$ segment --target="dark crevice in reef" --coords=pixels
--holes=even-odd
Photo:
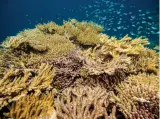
[[[56,33],[56,30],[54,29],[49,30],[48,28],[44,28],[43,32],[47,34],[51,34],[52,35]]]
[[[2,108],[0,112],[0,119],[8,119],[7,117],[3,117],[5,116],[2,114],[7,113],[10,111],[7,106],[6,106]]]

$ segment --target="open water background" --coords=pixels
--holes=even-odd
[[[149,38],[150,42],[151,42],[151,46],[157,45],[159,40],[159,0],[1,0],[0,3],[0,43],[8,36],[12,36],[16,34],[24,29],[30,28],[34,28],[36,24],[41,23],[46,23],[49,21],[54,21],[59,24],[62,24],[63,20],[67,20],[70,18],[74,18],[80,21],[85,20],[89,21],[93,21],[104,26],[106,34],[120,38],[127,34],[130,36],[135,37],[143,36]]]

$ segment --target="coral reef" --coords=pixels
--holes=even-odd
[[[55,60],[52,64],[53,64],[56,71],[55,74],[54,78],[54,82],[53,85],[60,89],[62,89],[75,84],[73,83],[76,82],[77,79],[81,77],[80,74],[80,70],[83,65],[83,61],[78,57],[77,58],[78,51],[73,51],[75,52],[71,52],[68,56],[59,58]]]
[[[7,105],[13,101],[17,100],[22,97],[27,95],[28,93],[33,92],[37,95],[40,94],[45,91],[50,90],[54,89],[53,88],[51,84],[53,80],[54,76],[54,69],[48,65],[43,63],[37,71],[33,71],[32,69],[11,69],[4,75],[3,79],[0,80],[0,109]]]
[[[70,19],[61,25],[51,22],[44,24],[37,24],[34,29],[27,29],[14,36],[7,37],[5,41],[1,44],[0,51],[0,118],[27,119],[158,119],[159,113],[159,78],[159,54],[156,50],[147,48],[148,40],[141,37],[133,39],[127,35],[120,39],[114,37],[110,37],[103,33],[103,27],[92,22],[88,22],[84,21],[80,22],[74,19]]]
[[[145,46],[149,44],[148,40],[146,39],[142,39],[142,37],[137,38],[133,39],[127,35],[121,39],[119,40],[113,37],[110,39],[107,38],[109,37],[104,35],[103,38],[103,42],[104,40],[105,44],[102,49],[103,49],[103,52],[112,52],[112,54],[125,55],[127,55],[131,60],[131,62],[128,67],[127,72],[134,73],[142,72],[155,73],[155,74],[158,73],[159,62],[158,57],[159,54],[154,50],[149,49],[146,47]]]
[[[113,96],[111,100],[115,102],[117,102],[116,103],[126,118],[130,118],[137,119],[137,118],[144,119],[158,119],[159,111],[159,99],[158,101],[159,81],[158,76],[152,75],[142,74],[140,74],[136,76],[131,76],[124,82],[120,84],[115,88],[118,94]]]
[[[34,29],[30,30],[25,30],[21,32],[15,37],[14,36],[9,38],[5,41],[2,44],[2,46],[6,48],[11,49],[13,54],[14,54],[26,65],[32,65],[39,64],[39,66],[42,61],[52,60],[56,57],[65,55],[71,51],[75,50],[75,45],[71,43],[72,42],[68,40],[63,36],[61,36],[57,34],[53,35],[46,35],[42,33],[37,29]]]
[[[25,119],[23,118],[30,119],[28,118],[35,119],[41,118],[50,119],[48,118],[52,119],[56,119],[56,113],[53,106],[54,101],[53,96],[55,95],[55,91],[51,91],[46,94],[42,94],[37,96],[33,94],[28,95],[19,99],[17,102],[13,102],[11,106],[9,107],[8,107],[10,111],[9,113],[4,113],[5,116],[8,117],[16,119]]]
[[[55,101],[55,109],[57,112],[57,118],[60,119],[78,119],[76,118],[83,119],[100,119],[98,118],[107,119],[115,119],[115,109],[111,110],[106,110],[109,106],[110,93],[108,92],[106,92],[106,90],[99,87],[91,88],[87,86],[78,86],[74,88],[68,88],[63,91],[61,96],[58,97]],[[110,111],[111,111],[109,115],[108,112]]]
[[[78,21],[74,19],[70,19],[72,20],[66,21],[64,22],[62,26],[58,26],[56,23],[52,22],[50,22],[46,24],[40,24],[35,27],[40,30],[44,33],[49,34],[54,34],[56,33],[64,36],[73,41],[79,43],[77,44],[85,45],[94,46],[98,44],[100,44],[102,43],[100,39],[100,35],[99,33],[103,31],[103,27],[91,22],[78,22]]]

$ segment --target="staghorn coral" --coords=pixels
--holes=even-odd
[[[8,106],[9,110],[9,112],[8,113],[4,113],[5,117],[7,117],[17,119],[56,119],[56,113],[53,107],[54,101],[54,96],[56,92],[55,90],[50,91],[52,92],[48,92],[45,94],[41,94],[37,96],[37,95],[32,94],[25,96],[21,98],[15,102],[12,103],[11,106]]]
[[[158,76],[153,75],[142,74],[138,74],[140,75],[134,76],[134,75],[129,77],[129,79],[122,83],[118,85],[117,84],[116,90],[118,94],[117,95],[113,94],[113,98],[111,100],[116,103],[116,104],[120,109],[120,111],[124,114],[126,118],[135,119],[139,118],[142,119],[158,119],[159,112],[158,99],[158,95],[159,83]]]
[[[56,71],[55,74],[54,79],[53,86],[55,86],[59,89],[63,89],[72,85],[74,85],[74,83],[77,79],[78,78],[80,77],[80,70],[83,65],[83,61],[78,57],[78,52],[79,52],[78,50],[76,51],[71,52],[68,56],[59,58],[57,59],[53,62],[53,65]]]
[[[159,62],[158,57],[159,57],[157,52],[156,54],[156,51],[148,49],[144,49],[139,55],[134,57],[135,56],[131,56],[132,63],[131,64],[129,67],[128,71],[133,72],[140,72],[153,73],[158,74],[159,68]]]
[[[13,54],[11,50],[4,48],[5,49],[0,49],[0,79],[1,77],[0,81],[2,79],[5,73],[6,72],[11,68],[18,68],[22,67],[21,64],[20,58],[18,58],[14,53]]]
[[[61,35],[66,36],[66,37],[74,42],[78,42],[78,44],[94,46],[98,44],[102,44],[101,40],[100,39],[99,33],[103,31],[103,27],[96,24],[92,22],[88,22],[82,21],[84,22],[78,22],[78,21],[74,19],[70,19],[72,20],[66,21],[64,22],[62,26],[59,26],[53,22],[50,22],[46,24],[40,24],[35,27],[43,32],[43,33],[54,34],[56,33]]]
[[[104,74],[96,75],[92,75],[83,76],[87,74],[85,73],[87,72],[83,72],[83,74],[82,73],[81,71],[80,75],[82,75],[84,75],[80,77],[82,78],[78,78],[74,83],[74,85],[78,85],[78,84],[91,86],[92,87],[96,87],[98,85],[104,88],[109,91],[114,91],[114,87],[121,82],[127,78],[127,75],[121,70],[115,70],[115,73],[112,75]]]
[[[114,37],[108,38],[110,37],[104,35],[102,36],[103,42],[104,42],[107,47],[108,45],[108,49],[113,50],[114,47],[114,50],[120,53],[127,53],[129,55],[134,55],[138,54],[143,50],[141,49],[145,49],[144,45],[145,46],[149,44],[148,39],[144,39],[141,37],[133,39],[127,35],[122,38],[123,39],[118,40],[118,39]]]
[[[78,50],[73,52],[71,52],[67,57],[63,57],[56,59],[58,60],[53,61],[51,65],[55,65],[54,66],[56,70],[56,74],[54,78],[54,82],[53,84],[54,86],[58,86],[59,89],[65,88],[72,85],[73,86],[74,85],[81,84],[93,86],[99,85],[99,84],[107,89],[112,90],[112,89],[116,83],[117,84],[126,78],[126,74],[123,71],[123,69],[128,62],[127,59],[121,57],[121,59],[119,58],[118,57],[116,61],[114,60],[105,64],[104,64],[100,62],[92,61],[91,63],[88,61],[90,57],[87,57],[87,59],[84,55],[80,55],[82,51]],[[119,67],[115,67],[118,65],[119,65]],[[82,52],[83,54],[85,53],[83,52]],[[98,71],[98,75],[97,73]]]
[[[18,58],[27,65],[39,64],[44,61],[53,59],[56,57],[57,57],[65,55],[69,52],[75,50],[75,45],[71,43],[72,42],[68,40],[63,36],[61,36],[57,34],[53,35],[46,35],[42,33],[37,29],[32,29],[34,30],[24,30],[24,31],[19,33],[16,37],[10,37],[9,40],[4,41],[1,45],[7,48],[10,48],[16,56],[21,57],[19,56],[24,56],[21,58]]]
[[[64,34],[64,30],[63,27],[58,26],[55,22],[50,22],[46,24],[40,24],[36,25],[36,28],[43,32],[43,33],[48,34],[53,34],[57,33],[60,34]]]
[[[1,109],[9,103],[22,97],[27,95],[27,94],[31,92],[35,92],[36,95],[41,94],[41,92],[53,89],[53,88],[51,85],[52,82],[54,77],[54,69],[50,66],[46,64],[42,64],[39,69],[36,70],[38,71],[31,69],[16,69],[16,70],[12,68],[4,75],[3,79],[0,80],[0,109]]]
[[[109,37],[105,35],[102,35],[101,38],[104,43],[104,44],[100,50],[104,49],[103,50],[102,52],[113,52],[120,55],[127,55],[131,60],[131,62],[129,66],[128,67],[127,72],[130,73],[146,72],[153,73],[157,74],[158,72],[159,63],[158,62],[158,53],[154,50],[149,49],[146,47],[145,46],[149,44],[148,39],[142,39],[142,37],[137,38],[133,39],[127,35],[123,37],[123,38],[119,40],[114,37],[111,37],[109,40]]]
[[[111,75],[113,75],[115,71],[115,70],[122,69],[120,70],[124,70],[126,69],[129,64],[130,66],[130,58],[124,55],[114,54],[110,52],[105,52],[106,54],[99,54],[103,52],[102,51],[99,53],[95,53],[94,48],[93,51],[89,51],[93,49],[89,49],[89,50],[81,54],[83,55],[79,57],[83,59],[84,61],[85,59],[85,64],[84,69],[88,71],[87,72],[91,75],[99,75],[105,73]],[[104,55],[104,57],[102,56]]]
[[[114,52],[101,52],[104,50],[97,50],[97,49],[102,46],[98,46],[93,49],[88,49],[87,51],[83,51],[78,54],[80,54],[79,57],[84,63],[81,69],[80,70],[80,76],[83,77],[82,81],[79,81],[83,84],[86,84],[94,86],[95,85],[100,84],[101,86],[107,88],[105,89],[113,90],[113,87],[117,84],[125,79],[126,79],[126,73],[125,71],[130,63],[130,58],[124,55],[115,54]]]
[[[106,90],[99,87],[92,88],[87,86],[77,86],[79,87],[69,88],[65,89],[62,93],[62,96],[57,97],[57,99],[55,99],[55,104],[54,104],[56,112],[57,112],[57,118],[60,119],[78,119],[76,118],[83,119],[101,119],[99,118],[108,119],[115,119],[115,108],[109,113],[111,113],[110,116],[107,112],[107,108],[109,105],[110,92],[106,92]]]

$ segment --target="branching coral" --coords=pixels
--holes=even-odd
[[[79,44],[86,45],[92,45],[90,46],[94,45],[94,46],[98,44],[102,44],[101,40],[100,39],[99,33],[103,31],[103,27],[96,24],[92,22],[88,22],[82,21],[84,22],[78,22],[78,21],[74,19],[70,19],[72,20],[66,21],[64,22],[62,26],[59,26],[57,25],[53,22],[51,22],[47,24],[40,24],[35,27],[37,28],[44,32],[44,33],[55,34],[53,33],[58,33],[58,34],[66,36],[68,39],[77,41]]]
[[[116,102],[117,106],[119,107],[121,112],[125,115],[126,118],[137,119],[137,118],[144,119],[158,119],[159,112],[158,99],[158,95],[159,83],[158,76],[153,75],[142,74],[140,74],[136,76],[130,76],[129,79],[122,83],[118,85],[117,85],[116,89],[118,94],[116,95],[118,96],[113,95],[113,97],[112,101]]]
[[[15,36],[8,37],[2,44],[0,47],[0,117],[19,118],[33,118],[37,119],[41,118],[76,119],[118,119],[122,118],[131,119],[158,119],[159,112],[158,105],[158,86],[159,82],[158,77],[158,70],[159,66],[158,53],[154,50],[150,49],[145,46],[149,44],[148,40],[141,37],[133,39],[127,35],[123,38],[119,40],[114,37],[110,37],[102,33],[103,29],[104,28],[92,22],[83,21],[79,23],[75,18],[64,22],[62,26],[52,22],[45,24],[39,24],[33,29],[24,30]],[[58,91],[55,96],[54,87]]]
[[[55,68],[56,72],[55,73],[54,81],[53,85],[60,89],[63,89],[69,86],[73,85],[76,80],[76,79],[80,77],[80,70],[83,65],[83,61],[77,56],[79,51],[77,50],[78,51],[71,52],[70,55],[56,59],[53,64]]]
[[[7,49],[3,49],[3,51],[1,48],[0,53],[0,78],[3,78],[5,72],[9,69],[14,67],[15,68],[21,67],[21,65],[19,60],[20,59],[16,57],[11,51]]]
[[[80,57],[84,60],[85,60],[86,64],[84,67],[90,75],[99,75],[105,73],[111,75],[112,75],[116,72],[114,71],[120,69],[122,70],[125,70],[130,63],[130,58],[124,55],[121,55],[115,54],[112,52],[104,52],[105,54],[101,54],[104,53],[101,51],[96,53],[96,52],[93,51],[95,50],[94,48],[92,53],[92,50],[90,53],[89,49],[85,54],[85,52],[81,54],[84,55]],[[100,53],[101,53],[100,55],[99,52]]]
[[[48,65],[44,64],[42,64],[39,70],[38,68],[37,71],[35,71],[31,69],[15,69],[17,70],[12,69],[5,74],[3,79],[0,80],[0,109],[1,109],[9,103],[22,97],[26,95],[30,92],[35,92],[37,95],[44,91],[53,89],[53,87],[51,85],[52,82],[54,77],[54,69]]]
[[[124,80],[126,77],[125,71],[130,63],[130,58],[125,55],[120,55],[113,52],[103,52],[103,49],[97,50],[98,46],[93,49],[89,49],[86,51],[82,51],[79,56],[80,59],[84,62],[83,66],[80,70],[80,74],[83,79],[81,82],[85,84],[94,85],[95,85],[99,84],[107,89],[113,89],[114,85],[115,85]]]
[[[146,48],[145,46],[149,44],[148,40],[146,39],[142,39],[142,37],[137,38],[133,39],[127,35],[123,38],[120,40],[119,40],[114,37],[111,37],[109,40],[108,36],[102,35],[102,39],[104,43],[103,48],[104,51],[117,52],[115,53],[122,55],[120,54],[127,55],[131,60],[131,62],[129,66],[127,71],[131,73],[144,72],[148,72],[157,74],[158,72],[158,53],[156,51]]]
[[[55,22],[50,22],[46,24],[40,24],[36,25],[36,28],[43,32],[43,33],[48,34],[53,34],[57,33],[60,34],[64,34],[64,30],[63,27],[58,26]]]
[[[80,78],[76,80],[75,85],[79,84],[83,85],[87,85],[92,87],[96,87],[98,85],[104,88],[109,91],[113,91],[115,86],[127,78],[127,76],[123,71],[119,70],[115,70],[115,73],[112,75],[105,74],[95,75],[91,75],[84,76],[85,75],[86,75],[86,72],[83,72],[83,75],[82,77],[84,78]],[[80,74],[81,76],[82,74],[82,73]]]
[[[149,44],[148,39],[142,39],[142,37],[137,38],[133,39],[127,35],[122,38],[123,39],[118,40],[118,39],[114,37],[108,38],[108,36],[104,36],[103,34],[102,38],[104,39],[103,42],[106,43],[104,44],[108,46],[108,48],[113,49],[113,47],[115,51],[122,53],[126,53],[130,55],[135,55],[142,51],[142,49],[146,49],[143,47]]]
[[[76,118],[83,119],[101,119],[99,118],[108,119],[115,119],[115,112],[111,112],[113,113],[109,116],[109,115],[107,112],[107,108],[109,105],[109,101],[110,95],[106,90],[99,87],[94,88],[79,86],[78,87],[72,88],[68,88],[63,91],[61,96],[56,99],[55,100],[55,109],[57,113],[57,118],[60,119],[78,119]],[[115,110],[116,109],[112,110],[115,111]],[[111,109],[110,111],[112,111]]]
[[[140,72],[138,71],[143,72],[158,74],[159,64],[158,56],[159,57],[157,52],[156,54],[156,51],[148,49],[144,49],[141,53],[140,51],[140,54],[136,56],[131,56],[132,63],[131,64],[129,67],[128,71],[133,72]]]
[[[54,78],[55,78],[53,85],[58,85],[58,86],[60,89],[65,88],[72,85],[83,84],[92,86],[98,84],[99,86],[99,84],[107,89],[111,89],[114,85],[125,79],[126,77],[125,73],[123,71],[129,62],[127,58],[120,57],[109,62],[100,62],[101,59],[99,57],[94,58],[96,59],[97,58],[97,60],[92,60],[91,58],[79,50],[76,51],[72,52],[71,53],[71,54],[66,57],[63,57],[58,59],[53,63],[56,70],[56,74]],[[79,54],[83,53],[82,55]]]
[[[10,112],[6,113],[3,114],[7,117],[8,117],[16,119],[47,119],[56,119],[56,113],[53,106],[54,100],[55,90],[51,91],[46,94],[42,94],[37,96],[37,95],[32,94],[25,96],[21,98],[15,102],[13,102],[11,106],[8,106]]]
[[[36,29],[32,29],[34,30],[26,30],[22,32],[19,33],[16,37],[12,37],[8,40],[3,42],[2,46],[9,48],[13,51],[14,54],[17,54],[17,56],[24,56],[24,58],[19,59],[21,60],[27,64],[35,64],[43,62],[41,61],[51,60],[56,57],[60,56],[65,55],[69,52],[74,50],[75,49],[75,45],[71,43],[72,42],[68,40],[63,36],[61,36],[57,34],[53,35],[46,35],[42,33],[38,30]]]

